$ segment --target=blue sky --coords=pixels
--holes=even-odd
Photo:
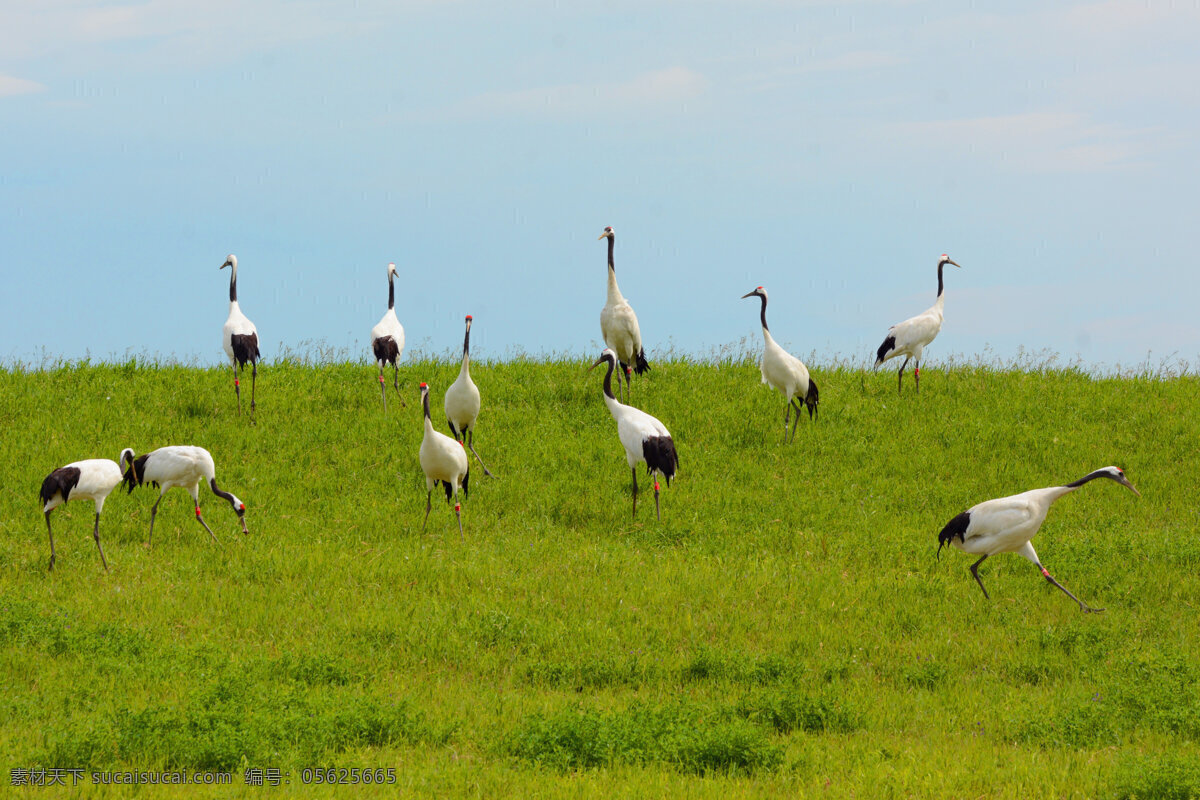
[[[936,259],[944,251],[965,267],[947,274],[946,324],[927,357],[1047,350],[1105,368],[1166,359],[1200,363],[1195,248],[1200,170],[1200,3],[1113,0],[1080,3],[760,2],[312,2],[0,0],[0,227],[5,273],[0,362],[153,355],[221,364],[220,332],[227,310],[225,255],[239,255],[242,308],[258,326],[266,359],[319,344],[358,357],[386,305],[386,263],[398,264],[397,310],[411,347],[441,355],[459,347],[463,315],[472,313],[475,357],[500,358],[519,352],[596,355],[605,285],[604,225],[615,226],[617,278],[639,316],[650,360],[669,347],[699,355],[759,334],[755,304],[737,298],[761,283],[769,290],[772,333],[798,355],[866,360],[892,325],[933,303]]]

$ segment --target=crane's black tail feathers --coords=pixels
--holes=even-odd
[[[641,348],[635,357],[634,372],[640,375],[650,370],[651,368],[647,360],[646,360],[644,348]]]
[[[877,358],[875,362],[875,368],[882,364],[894,349],[896,343],[894,335],[888,335],[879,347],[877,351]]]
[[[129,468],[123,476],[123,480],[127,488],[127,493],[132,493],[133,489],[140,485],[144,482],[145,470],[145,465],[148,454],[139,457],[132,461]]]
[[[965,532],[970,522],[970,511],[964,511],[952,519],[943,529],[939,534],[939,547],[936,555],[940,560],[940,552],[943,546],[949,546],[956,536],[961,541],[965,541]]]
[[[804,401],[810,415],[810,419],[814,419],[818,412],[819,395],[817,386],[814,381],[810,377],[808,390]]]
[[[673,441],[670,436],[656,436],[643,439],[643,453],[647,466],[648,472],[658,471],[663,475],[668,487],[672,478],[676,473],[679,461]]]
[[[453,489],[452,484],[448,481],[442,480],[444,481],[440,481],[444,489],[446,495],[447,503],[451,502],[453,495]],[[468,495],[469,489],[469,467],[465,475],[464,473],[462,484],[462,490],[465,499]]]
[[[63,502],[67,501],[71,492],[77,484],[81,476],[81,470],[76,467],[65,467],[53,470],[44,480],[40,488],[39,497],[43,504],[47,503],[53,499],[56,494],[61,493]]]

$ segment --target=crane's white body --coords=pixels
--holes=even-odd
[[[64,497],[61,491],[57,491],[51,498],[43,503],[43,512],[48,512],[69,500],[89,499],[94,501],[96,514],[101,514],[106,499],[115,487],[121,483],[122,471],[116,462],[109,459],[86,459],[65,465],[62,469],[78,469],[80,473],[78,481],[68,492],[69,497]]]
[[[797,427],[799,421],[802,403],[808,407],[811,418],[815,415],[818,403],[818,393],[817,388],[803,362],[786,351],[773,338],[769,331],[766,318],[767,293],[764,287],[760,286],[742,297],[742,300],[756,295],[761,301],[761,327],[764,340],[764,351],[759,365],[763,383],[782,393],[785,399],[784,444],[788,438],[787,425],[794,401],[798,400],[795,405]]]
[[[1030,542],[1043,523],[1053,502],[1063,496],[1077,490],[1078,487],[1059,486],[1031,490],[1015,495],[984,501],[968,509],[970,520],[961,540],[952,540],[950,544],[963,552],[987,556],[1010,552],[1020,555],[1041,566]]]
[[[481,406],[480,392],[470,375],[469,339],[472,318],[469,314],[465,319],[466,327],[462,361],[459,374],[444,396],[444,409],[448,423],[456,440],[461,439],[476,457],[487,476],[494,477],[473,447],[473,436],[475,425]]]
[[[1103,610],[1089,607],[1052,577],[1041,563],[1030,541],[1040,528],[1054,502],[1092,480],[1104,477],[1119,483],[1140,495],[1118,467],[1112,466],[1099,469],[1070,484],[1031,490],[1015,495],[989,500],[976,504],[950,521],[939,534],[939,552],[946,544],[980,557],[969,569],[987,598],[988,594],[978,574],[978,567],[987,558],[996,554],[1011,552],[1026,558],[1040,570],[1044,578],[1076,601],[1084,612]]]
[[[371,342],[386,337],[391,337],[396,343],[398,351],[402,354],[405,344],[404,330],[393,308],[389,308],[378,323],[371,330]],[[381,372],[385,362],[380,361]]]
[[[643,411],[621,403],[611,392],[611,377],[617,365],[616,354],[610,349],[605,349],[592,368],[603,362],[608,362],[607,373],[604,382],[604,397],[606,405],[617,425],[619,439],[624,449],[633,479],[633,516],[636,520],[637,478],[636,467],[637,463],[645,463],[651,476],[662,475],[669,485],[678,468],[678,458],[670,432],[658,419]],[[656,515],[661,519],[659,508],[659,485],[656,477],[654,484],[656,506]]]
[[[937,268],[938,284],[938,291],[935,304],[922,313],[890,327],[884,340],[877,350],[876,369],[885,362],[900,355],[904,355],[905,359],[898,372],[898,393],[901,387],[903,372],[910,359],[915,360],[914,379],[918,392],[919,388],[920,365],[924,348],[934,340],[940,331],[944,320],[944,294],[943,271],[945,265],[950,264],[956,267],[961,267],[946,255],[942,254],[939,259]]]
[[[630,370],[635,371],[640,375],[651,368],[646,360],[637,316],[630,305],[620,292],[615,275],[614,257],[615,235],[613,228],[608,226],[599,238],[608,240],[607,298],[600,317],[602,335],[607,348],[614,353],[625,374],[625,390],[627,394],[631,392]]]
[[[394,387],[398,395],[398,363],[402,355],[405,344],[404,330],[397,317],[394,309],[395,299],[394,281],[397,274],[395,264],[389,262],[388,267],[389,294],[388,307],[380,321],[370,330],[372,349],[378,365],[382,399],[385,412],[387,408],[387,399],[385,381],[383,374],[385,366],[390,362],[394,367]]]
[[[151,541],[158,507],[167,491],[177,487],[185,489],[192,497],[197,521],[208,531],[213,540],[217,541],[216,536],[204,521],[200,513],[199,486],[201,481],[207,482],[213,493],[228,502],[237,515],[244,534],[248,532],[244,517],[246,505],[233,494],[222,490],[217,486],[215,476],[215,463],[209,451],[201,447],[188,445],[162,447],[133,460],[130,473],[125,476],[131,491],[135,485],[156,484],[161,491],[152,509],[148,545]]]
[[[601,312],[600,321],[604,342],[609,349],[613,350],[620,362],[624,364],[634,364],[637,355],[643,348],[639,324],[635,312],[619,290],[614,269],[608,270],[607,297],[606,303]]]
[[[255,325],[246,316],[240,308],[238,301],[230,300],[228,317],[223,326],[223,348],[232,365],[236,368],[237,364],[231,338],[235,335],[258,337]]]
[[[464,446],[456,440],[435,430],[429,414],[429,391],[426,384],[422,382],[421,386],[424,414],[424,431],[419,453],[419,460],[426,479],[427,493],[427,506],[423,528],[427,522],[431,504],[431,493],[440,481],[445,485],[448,503],[453,495],[461,536],[462,530],[460,507],[457,496],[460,489],[465,493],[469,472],[469,463]]]
[[[70,463],[53,471],[44,479],[39,493],[46,522],[51,552],[48,569],[52,570],[56,559],[56,554],[50,516],[52,510],[70,500],[79,499],[89,499],[94,502],[95,512],[93,534],[104,568],[108,569],[107,561],[101,544],[98,529],[100,517],[107,497],[122,481],[122,467],[134,454],[128,448],[122,451],[119,464],[107,459],[88,459]]]

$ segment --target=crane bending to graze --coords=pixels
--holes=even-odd
[[[631,392],[630,369],[640,375],[649,370],[650,366],[646,359],[637,317],[632,308],[619,290],[615,275],[614,256],[615,232],[610,226],[605,228],[599,239],[607,238],[608,258],[607,301],[601,312],[601,325],[604,342],[615,354],[625,375],[627,391]],[[630,393],[625,397],[631,400]]]
[[[919,369],[924,347],[930,344],[939,333],[943,323],[944,294],[943,269],[947,263],[962,268],[945,254],[941,254],[937,265],[938,284],[938,294],[934,305],[920,314],[890,327],[888,334],[877,350],[877,357],[874,365],[876,369],[887,360],[903,354],[905,359],[898,372],[898,394],[901,390],[902,376],[905,368],[911,359],[915,360],[914,375],[917,390],[919,393]]]
[[[620,403],[612,392],[611,379],[617,363],[616,354],[610,349],[605,349],[590,370],[607,361],[607,370],[604,380],[604,393],[605,403],[617,424],[619,438],[624,448],[633,479],[633,496],[632,517],[636,521],[637,480],[636,475],[636,463],[646,463],[648,473],[654,480],[656,516],[661,522],[659,481],[654,476],[659,473],[665,478],[668,488],[672,477],[676,474],[679,461],[671,434],[658,419],[638,409]]]
[[[94,501],[95,513],[93,536],[105,570],[108,566],[98,532],[100,517],[107,496],[121,483],[123,466],[135,456],[131,449],[126,448],[120,453],[119,463],[108,459],[90,459],[74,462],[54,470],[43,480],[39,493],[48,530],[51,554],[48,569],[52,571],[56,560],[56,554],[50,516],[52,509],[73,499],[90,499]]]
[[[129,493],[136,487],[148,483],[160,488],[160,494],[151,511],[150,531],[148,536],[147,547],[151,543],[157,509],[163,497],[168,490],[175,487],[185,488],[191,495],[194,503],[196,520],[207,530],[215,543],[219,540],[202,518],[199,500],[199,485],[202,480],[206,482],[214,494],[228,502],[237,515],[244,534],[249,534],[245,521],[246,505],[233,494],[220,489],[215,479],[215,463],[209,451],[197,446],[166,446],[135,458],[130,450],[131,465],[123,476]]]
[[[988,556],[1012,551],[1032,561],[1048,582],[1057,587],[1078,603],[1084,612],[1103,611],[1088,606],[1054,579],[1040,562],[1030,541],[1040,528],[1053,502],[1096,478],[1109,478],[1141,496],[1119,467],[1109,466],[1094,471],[1067,485],[1032,490],[1016,495],[985,501],[976,505],[954,517],[939,534],[938,556],[943,546],[951,545],[965,552],[981,556],[969,568],[986,598],[990,598],[978,574],[978,567]]]
[[[427,490],[427,504],[422,529],[425,530],[431,508],[431,492],[440,481],[444,487],[448,504],[453,499],[461,539],[463,535],[461,515],[461,506],[457,498],[457,492],[461,488],[464,498],[468,496],[469,482],[469,462],[462,444],[434,429],[430,417],[428,384],[422,382],[420,386],[424,418],[424,432],[419,452],[419,461],[426,478]]]
[[[257,362],[260,356],[259,343],[256,327],[241,311],[237,298],[237,278],[238,262],[235,255],[230,254],[220,268],[231,267],[231,275],[229,289],[229,313],[223,328],[223,347],[235,372],[235,392],[237,396],[239,415],[241,411],[240,388],[240,374],[247,362],[252,364],[252,388],[251,413],[254,414],[256,403],[255,399]]]
[[[776,343],[769,331],[766,318],[767,292],[760,286],[741,297],[745,299],[754,296],[761,298],[761,322],[764,341],[764,349],[760,367],[763,383],[781,392],[785,398],[784,443],[788,441],[788,421],[794,404],[797,419],[792,428],[792,439],[801,414],[801,400],[807,408],[811,419],[815,418],[818,408],[819,396],[817,387],[804,363],[786,351]]]
[[[387,407],[387,399],[384,375],[384,369],[387,364],[392,364],[394,372],[394,387],[403,405],[405,405],[398,387],[398,362],[402,354],[405,343],[404,329],[398,320],[394,308],[394,280],[397,274],[395,263],[388,263],[388,308],[379,322],[371,330],[372,349],[379,368],[379,381],[383,398],[383,405],[386,413]]]
[[[494,477],[473,447],[473,433],[481,405],[480,392],[469,374],[469,343],[472,315],[467,315],[465,319],[466,329],[464,340],[462,361],[458,377],[446,392],[444,399],[444,409],[450,429],[456,440],[463,440],[479,462],[486,476]]]

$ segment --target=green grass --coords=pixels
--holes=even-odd
[[[823,398],[818,422],[803,421],[792,445],[779,445],[783,406],[749,361],[661,361],[634,386],[634,400],[671,428],[682,460],[678,479],[663,491],[661,525],[647,490],[631,523],[629,471],[589,361],[519,359],[472,367],[485,401],[475,445],[499,479],[473,467],[461,541],[450,509],[438,498],[423,536],[424,484],[417,457],[422,430],[416,383],[431,383],[435,422],[458,365],[426,361],[404,366],[405,407],[382,412],[373,366],[284,362],[260,370],[258,425],[238,417],[227,371],[139,363],[0,370],[4,493],[0,493],[0,744],[7,792],[12,768],[233,770],[236,796],[283,796],[286,790],[242,786],[246,766],[290,772],[289,796],[329,793],[299,781],[305,766],[392,767],[405,793],[442,796],[862,796],[1187,798],[1200,796],[1200,504],[1200,379],[1094,378],[1074,369],[1005,369],[976,365],[924,369],[922,394],[896,397],[894,375],[837,367],[814,370]],[[250,537],[242,537],[231,510],[204,489],[200,500],[220,547],[194,521],[186,494],[176,489],[161,504],[152,551],[144,547],[154,489],[110,496],[100,529],[112,570],[105,574],[91,539],[92,504],[78,500],[53,512],[59,558],[53,573],[37,493],[42,477],[67,461],[191,442],[213,452],[221,485],[246,501]],[[985,601],[958,550],[934,559],[937,532],[955,514],[980,500],[1068,481],[1106,464],[1123,466],[1144,497],[1102,480],[1058,502],[1034,544],[1050,572],[1103,615],[1086,615],[1019,557],[997,556],[980,568],[993,600]],[[212,788],[142,789],[143,796],[230,796]],[[88,788],[92,795],[123,797],[122,787]]]

